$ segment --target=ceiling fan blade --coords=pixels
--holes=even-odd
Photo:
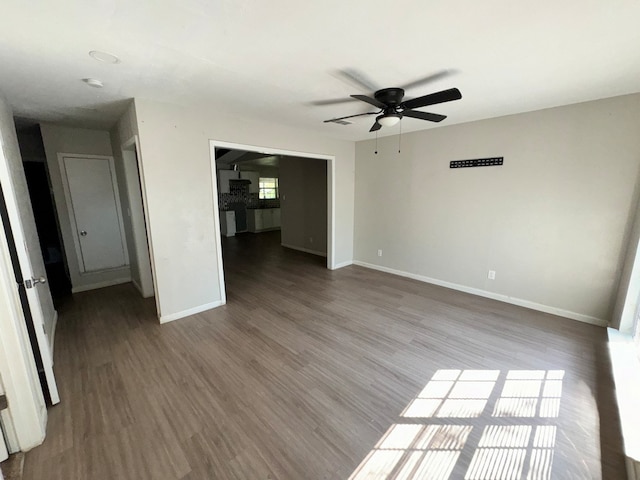
[[[363,73],[354,69],[349,68],[347,69],[338,70],[336,73],[338,77],[349,82],[352,85],[362,89],[366,91],[373,92],[379,90],[379,87]]]
[[[376,121],[373,125],[369,131],[369,132],[373,132],[381,129],[383,127]]]
[[[340,98],[323,100],[313,101],[309,102],[309,105],[318,106],[334,105],[338,104],[354,102],[356,99],[350,98],[352,97],[348,97],[346,98]]]
[[[363,95],[351,95],[351,98],[352,97],[370,104],[371,105],[375,106],[381,109],[384,109],[388,107],[385,104],[381,102],[376,99]]]
[[[368,115],[373,115],[381,113],[379,112],[367,112],[365,113],[357,114],[353,115],[336,118],[325,120],[324,123],[328,123],[346,119],[356,117]]]
[[[402,103],[400,106],[405,109],[411,109],[457,100],[462,98],[460,91],[456,88],[452,88],[450,89],[441,91],[412,99]]]
[[[427,76],[401,86],[399,88],[406,90],[420,86],[449,76],[458,72],[452,69],[446,69]]]
[[[408,117],[435,122],[439,122],[447,118],[445,115],[436,114],[427,112],[416,111],[412,110],[404,110],[402,113],[403,117]]]

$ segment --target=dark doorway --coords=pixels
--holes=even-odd
[[[59,230],[57,216],[51,190],[45,152],[39,125],[32,125],[18,129],[18,140],[23,160],[23,164],[41,249],[51,293],[55,304],[61,299],[71,294],[71,285],[66,264],[64,250]]]

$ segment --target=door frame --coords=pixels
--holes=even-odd
[[[216,243],[218,270],[219,286],[222,304],[226,304],[226,287],[224,277],[218,197],[217,174],[215,152],[216,148],[220,148],[253,152],[269,155],[278,155],[323,160],[327,161],[327,268],[334,271],[337,267],[335,261],[335,155],[329,155],[295,151],[254,145],[235,143],[218,140],[210,139],[211,175],[212,183],[215,239]]]
[[[149,259],[151,274],[151,285],[155,299],[157,313],[160,318],[160,308],[158,292],[156,287],[157,283],[155,262],[152,238],[150,234],[151,230],[150,222],[150,218],[147,205],[147,198],[143,164],[142,163],[140,143],[138,135],[134,135],[121,145],[122,158],[124,164],[131,161],[125,153],[133,152],[135,156],[136,168],[140,185],[144,218],[144,225],[146,233],[146,241]],[[125,179],[125,184],[128,184],[131,179],[127,176],[127,169],[125,164],[123,168]],[[128,188],[127,190],[127,199],[128,197]]]
[[[11,424],[5,424],[10,430],[8,447],[10,451],[26,450],[42,443],[45,436],[47,420],[47,410],[26,327],[26,322],[16,286],[7,239],[4,228],[0,228],[0,372],[5,391],[10,407],[2,413],[2,417],[9,416]]]
[[[6,394],[10,404],[9,414],[12,421],[11,429],[15,436],[9,436],[9,451],[26,450],[42,443],[45,437],[47,418],[47,410],[43,391],[36,366],[35,359],[26,324],[27,320],[25,316],[17,287],[12,256],[9,245],[10,240],[5,233],[4,222],[0,217],[0,373]],[[6,205],[8,226],[12,233],[14,243],[25,245],[19,217],[13,197],[13,185],[5,163],[4,153],[0,136],[0,183],[3,187],[4,201]],[[53,360],[42,327],[34,322],[33,326],[37,335],[42,361],[47,363],[47,382],[53,382],[49,385],[51,398],[56,404],[59,400],[55,378],[50,379],[48,373],[53,372]],[[22,249],[17,249],[18,262],[26,261],[23,257],[27,253]]]
[[[86,271],[85,269],[81,246],[78,236],[78,229],[69,185],[64,162],[64,158],[96,159],[109,161],[111,179],[116,205],[116,213],[118,217],[118,221],[125,262],[123,266],[113,267],[114,270],[120,269],[129,264],[130,260],[126,241],[120,196],[117,181],[114,158],[112,156],[81,154],[58,153],[57,155],[62,181],[65,200],[68,212],[73,235],[72,236],[78,262],[78,267],[83,269],[80,273],[80,275],[90,274],[103,271],[111,270],[111,268],[91,271]]]

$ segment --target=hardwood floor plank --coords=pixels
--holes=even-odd
[[[355,266],[329,272],[321,258],[280,247],[278,231],[224,239],[224,257],[228,305],[168,324],[158,325],[153,299],[142,299],[130,284],[76,294],[60,309],[54,365],[63,402],[49,410],[48,434],[44,444],[26,454],[24,479],[184,479],[347,479],[358,467],[363,472],[373,464],[361,463],[399,455],[399,464],[390,463],[391,478],[403,468],[432,473],[437,459],[451,458],[451,479],[465,478],[470,467],[493,455],[511,461],[501,466],[482,465],[487,471],[520,467],[522,479],[551,460],[551,476],[540,473],[537,478],[623,479],[625,472],[604,329],[507,304]],[[480,446],[490,426],[495,432],[508,427],[528,432],[528,443],[519,449],[509,444],[492,453]],[[513,380],[509,376],[561,375],[558,397],[543,397],[545,379]],[[467,434],[459,449],[440,450],[437,441],[452,440],[461,427]],[[422,392],[441,390],[455,396],[452,384],[471,398],[422,398]],[[546,449],[535,447],[534,433],[554,430],[552,446]],[[462,376],[487,376],[496,372],[496,379],[466,383]],[[537,391],[537,397],[507,397],[508,392]],[[386,442],[410,442],[397,450],[385,450]],[[474,398],[474,388],[490,390],[488,398]],[[419,432],[415,438],[394,435],[395,430]],[[522,414],[529,408],[531,416],[501,416],[496,413]],[[456,380],[437,380],[442,376],[456,374]]]

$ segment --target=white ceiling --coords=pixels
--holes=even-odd
[[[640,0],[542,0],[535,2],[511,0],[370,0],[366,1],[330,0],[303,3],[298,0],[159,0],[45,1],[3,0],[0,17],[0,88],[12,103],[16,116],[93,127],[110,127],[124,109],[128,98],[138,97],[189,106],[205,106],[232,115],[262,119],[317,131],[324,135],[356,140],[370,138],[371,118],[360,119],[347,126],[321,123],[325,119],[372,110],[360,102],[315,107],[308,102],[373,92],[362,91],[335,74],[338,69],[355,68],[383,87],[397,86],[446,69],[456,70],[455,74],[406,93],[413,97],[456,86],[463,94],[462,100],[423,109],[450,116],[440,126],[640,91]],[[123,61],[116,65],[100,63],[88,56],[90,49],[111,52]],[[403,132],[427,128],[434,124],[413,119],[403,120]],[[89,76],[104,81],[104,89],[93,89],[80,81]],[[396,133],[398,126],[380,130],[382,134]]]

